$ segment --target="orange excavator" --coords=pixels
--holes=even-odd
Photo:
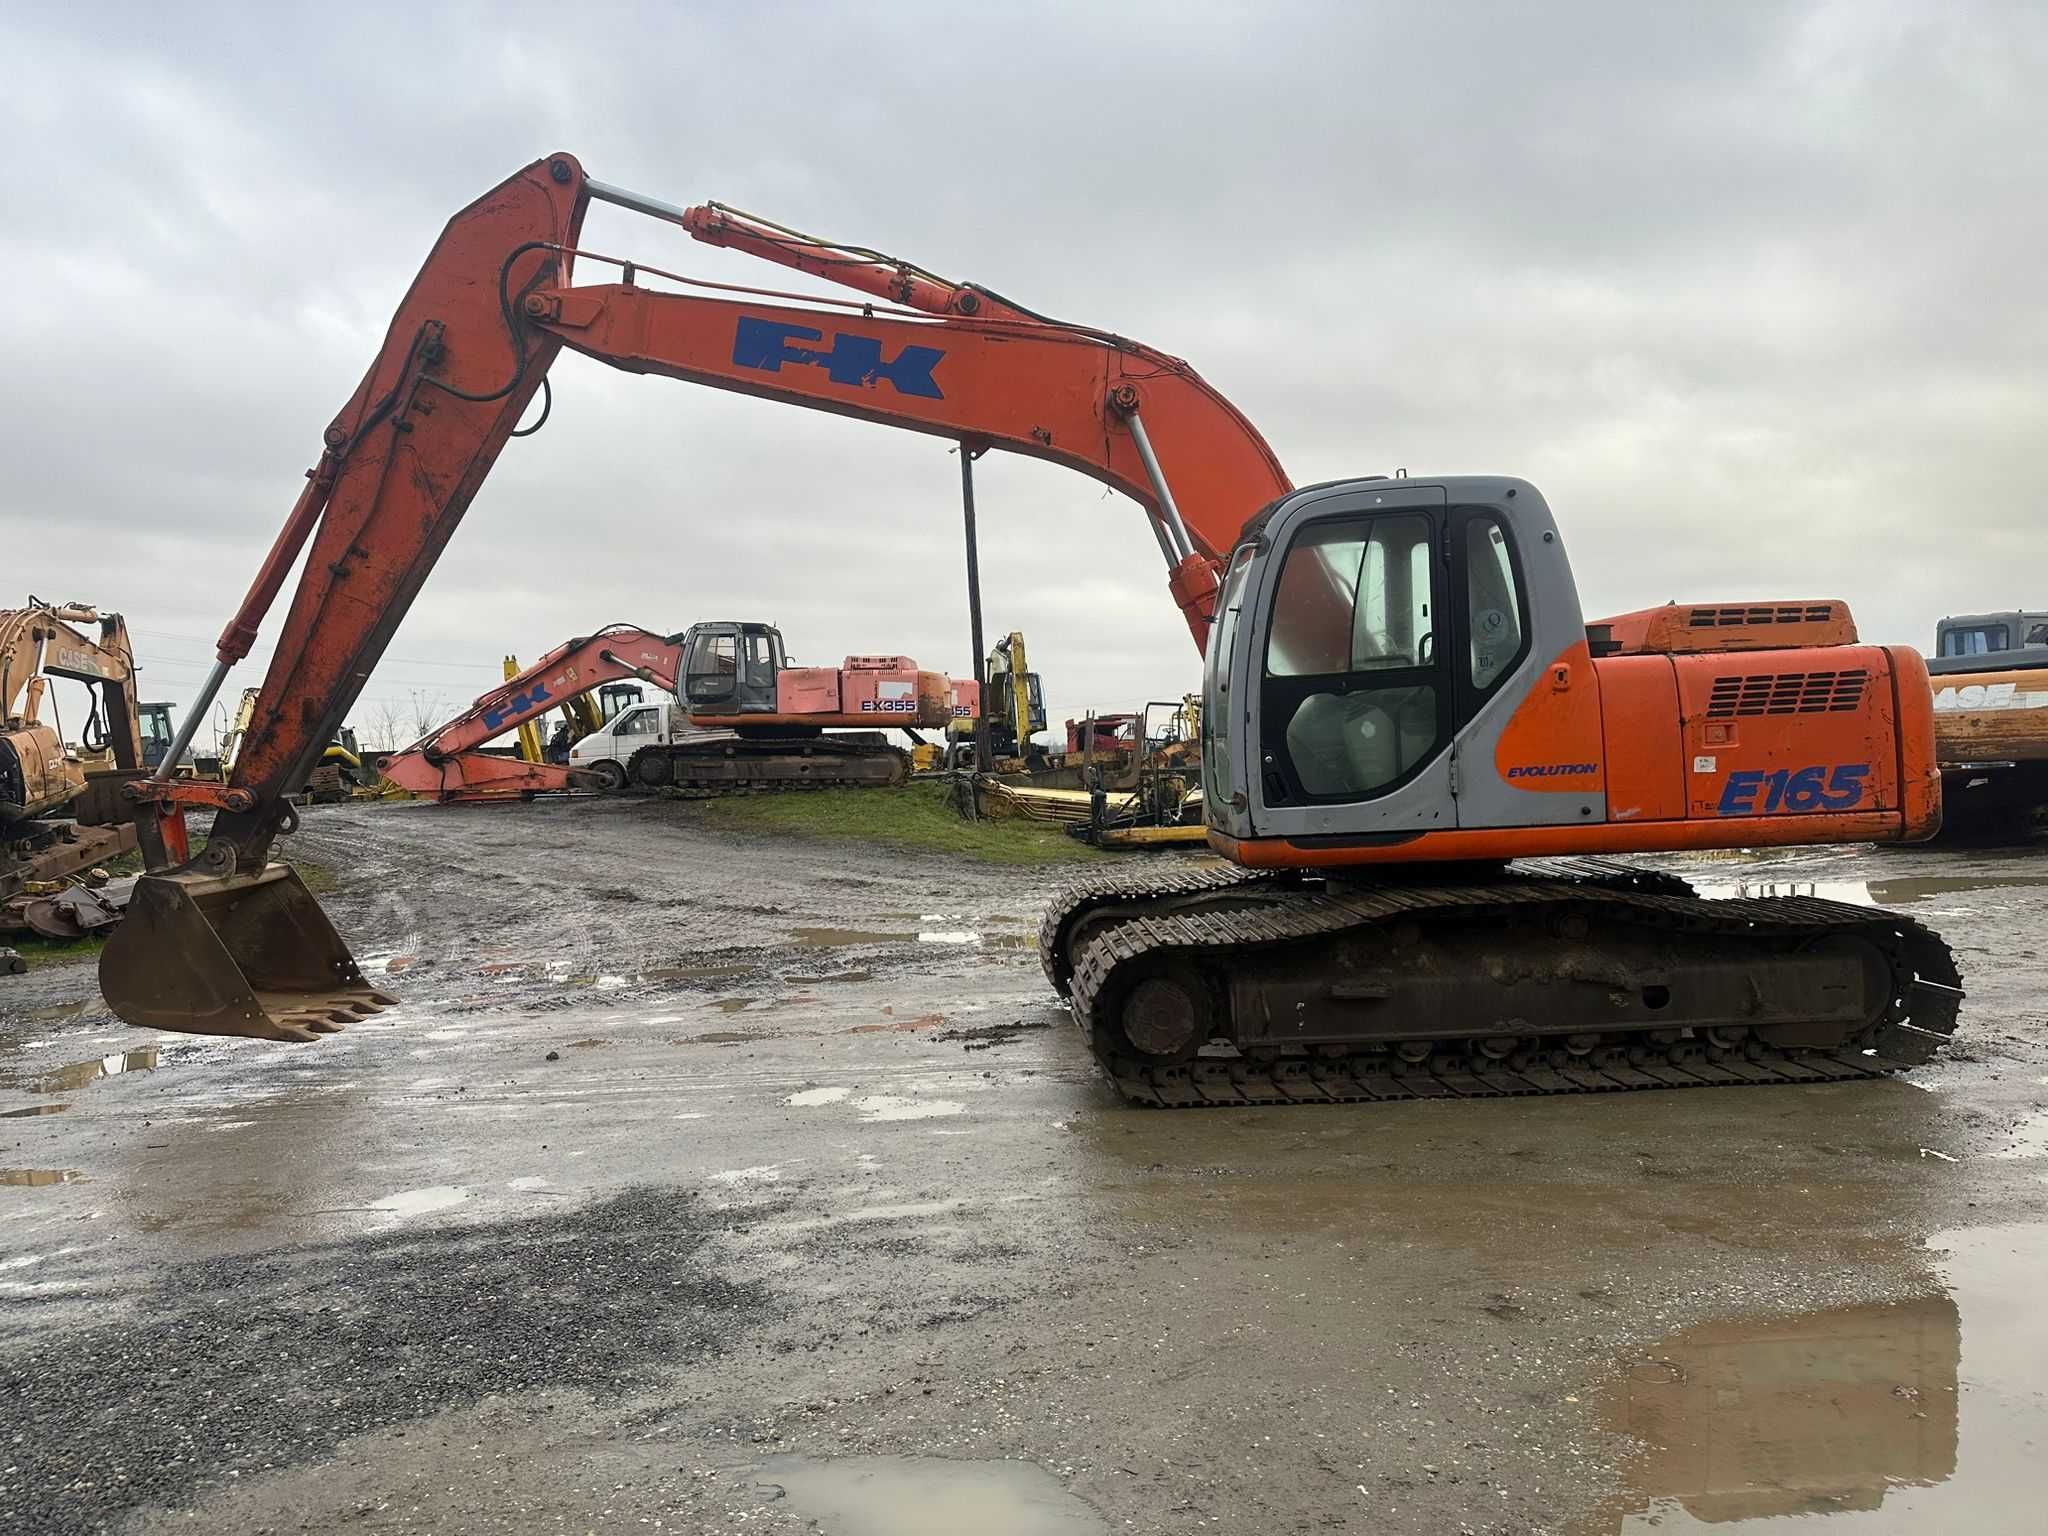
[[[1930,1058],[1955,1027],[1962,990],[1947,946],[1899,914],[1811,899],[1703,901],[1679,878],[1600,855],[1926,838],[1941,815],[1926,667],[1911,649],[1860,645],[1840,604],[1714,605],[1587,625],[1556,521],[1535,486],[1507,475],[1367,477],[1294,488],[1257,429],[1183,361],[1113,333],[1047,318],[982,287],[712,204],[683,208],[593,180],[565,153],[533,162],[454,216],[430,253],[221,645],[195,720],[305,553],[246,747],[226,785],[153,778],[129,791],[161,847],[100,967],[105,996],[132,1023],[203,1032],[306,1040],[389,1005],[271,845],[292,823],[285,797],[343,716],[492,465],[520,424],[562,346],[610,364],[941,436],[1063,463],[1120,490],[1141,508],[1168,568],[1168,589],[1205,657],[1202,773],[1210,844],[1235,867],[1114,878],[1063,892],[1041,924],[1041,957],[1108,1073],[1133,1103],[1197,1104],[1515,1093],[1864,1078]],[[593,198],[860,292],[852,302],[711,284],[578,246]],[[216,809],[206,850],[183,855],[180,812]],[[576,261],[612,268],[615,282],[572,284]]]
[[[911,758],[872,729],[945,726],[951,718],[950,681],[902,656],[853,656],[839,669],[789,666],[779,629],[761,623],[709,622],[669,637],[624,624],[564,643],[534,665],[478,698],[468,710],[384,763],[384,776],[412,793],[445,802],[495,800],[580,788],[716,788],[781,784],[893,786],[909,779]],[[485,753],[482,744],[527,724],[599,685],[631,678],[678,697],[694,734],[646,742],[617,771],[616,779],[564,765]]]

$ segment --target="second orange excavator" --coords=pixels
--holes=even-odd
[[[446,802],[503,799],[578,788],[717,788],[784,785],[897,785],[910,777],[910,754],[886,742],[881,730],[943,727],[951,717],[950,680],[901,656],[850,656],[840,669],[790,666],[779,629],[755,622],[707,622],[669,636],[618,624],[558,646],[538,663],[479,697],[468,710],[384,762],[384,776],[414,794]],[[625,761],[590,768],[486,753],[479,748],[600,685],[631,678],[654,686],[675,698],[689,731],[650,732]]]
[[[1930,1058],[1956,1026],[1962,987],[1946,945],[1903,915],[1810,899],[1702,900],[1678,877],[1594,855],[1926,838],[1941,817],[1926,666],[1912,649],[1859,644],[1839,603],[1700,606],[1675,623],[1586,623],[1557,521],[1533,484],[1507,475],[1358,477],[1295,489],[1253,425],[1183,361],[1108,331],[1050,319],[982,287],[712,204],[687,209],[590,179],[571,155],[552,155],[520,170],[449,221],[218,649],[217,688],[304,551],[304,569],[263,687],[268,711],[225,786],[154,779],[131,792],[171,847],[184,806],[218,809],[200,856],[156,857],[100,967],[106,998],[131,1023],[304,1040],[386,1006],[310,895],[268,854],[290,815],[282,796],[349,706],[564,345],[626,372],[652,373],[942,436],[1067,464],[1130,496],[1166,559],[1169,591],[1205,657],[1202,770],[1209,843],[1236,867],[1122,877],[1066,892],[1045,916],[1041,957],[1107,1072],[1132,1102],[1201,1105],[1860,1079]],[[851,286],[865,297],[846,303],[715,285],[580,250],[577,234],[593,198],[676,224],[692,236]],[[572,285],[576,260],[617,262],[619,282]]]

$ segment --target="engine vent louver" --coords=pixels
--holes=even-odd
[[[1829,623],[1837,617],[1833,603],[1707,606],[1691,608],[1687,623],[1694,628],[1720,628],[1809,623]]]
[[[1721,677],[1712,684],[1707,719],[1854,711],[1860,708],[1868,680],[1866,670],[1845,670]]]

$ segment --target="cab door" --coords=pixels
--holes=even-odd
[[[1285,507],[1265,531],[1272,552],[1263,562],[1244,675],[1255,697],[1249,734],[1257,753],[1250,775],[1256,835],[1337,842],[1399,838],[1456,826],[1450,753],[1459,698],[1451,664],[1458,629],[1450,615],[1445,494],[1442,486],[1357,482]]]
[[[683,688],[685,705],[691,713],[715,716],[739,713],[740,684],[738,627],[731,624],[700,624],[691,629],[685,650]]]

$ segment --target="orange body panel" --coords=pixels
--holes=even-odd
[[[1751,604],[1667,604],[1594,622],[1588,627],[1616,654],[1690,654],[1856,644],[1859,635],[1847,605],[1837,599]]]
[[[1605,782],[1601,692],[1588,646],[1583,641],[1553,660],[1501,732],[1495,752],[1495,770],[1517,787],[1538,792],[1601,794]]]
[[[817,716],[829,713],[837,717],[830,723],[890,727],[944,727],[953,717],[952,686],[945,674],[918,668],[910,657],[849,657],[843,670],[788,668],[779,674],[776,723],[827,723]],[[709,724],[710,719],[692,714],[693,724]],[[765,716],[749,716],[748,720],[763,724]]]
[[[1813,768],[1863,767],[1857,798],[1832,808],[1842,811],[1897,811],[1900,805],[1896,714],[1888,653],[1881,647],[1845,646],[1826,650],[1735,655],[1686,655],[1672,658],[1684,728],[1682,751],[1687,773],[1687,817],[1711,819],[1737,814],[1752,805],[1773,815],[1821,808],[1786,802],[1789,788],[1773,798],[1770,785],[1777,774],[1794,775]],[[1745,797],[1741,786],[1754,783],[1755,791]]]
[[[1607,759],[1606,789],[1609,820],[1614,822],[1679,820],[1686,816],[1685,766],[1675,733],[1680,716],[1675,673],[1670,659],[1663,656],[1628,656],[1603,659],[1595,663],[1601,704],[1603,740]]]
[[[838,669],[789,667],[776,675],[778,711],[784,715],[839,713],[842,708],[840,687],[841,675]]]
[[[1606,784],[1606,821],[1384,834],[1346,839],[1230,838],[1212,830],[1211,846],[1240,863],[1261,868],[1330,868],[1355,865],[1920,840],[1938,830],[1940,809],[1931,694],[1923,660],[1910,649],[1842,646],[1763,653],[1647,655],[1587,659],[1578,647],[1547,669],[1503,733],[1496,765],[1589,760],[1600,777],[1511,783],[1529,790]],[[1595,745],[1583,747],[1589,717]]]
[[[1903,841],[1914,842],[1933,838],[1942,825],[1942,787],[1938,732],[1929,672],[1924,657],[1909,647],[1887,647],[1892,673],[1895,739],[1901,799],[1906,828]]]

